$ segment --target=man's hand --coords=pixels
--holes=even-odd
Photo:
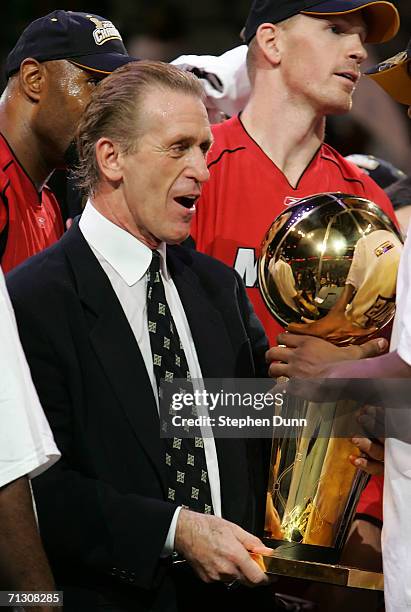
[[[249,586],[269,584],[269,579],[250,556],[250,552],[266,555],[272,555],[272,550],[264,546],[260,539],[245,531],[237,525],[218,517],[196,513],[184,508],[180,512],[177,524],[175,538],[175,548],[190,564],[202,580],[207,583],[215,581],[230,582],[236,579]]]
[[[361,456],[351,455],[349,458],[351,463],[356,467],[361,469],[371,475],[379,475],[384,473],[384,440],[373,440],[366,438],[354,438],[350,441],[361,451]]]
[[[266,360],[269,364],[269,375],[275,378],[282,376],[300,378],[326,378],[332,376],[337,377],[333,372],[333,367],[337,363],[342,361],[362,359],[379,355],[387,349],[387,341],[381,338],[369,341],[359,346],[338,347],[322,339],[309,336],[291,334],[286,332],[279,335],[277,339],[280,346],[271,348],[266,354]]]

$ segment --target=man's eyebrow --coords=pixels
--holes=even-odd
[[[194,137],[180,136],[177,135],[172,141],[171,146],[175,146],[176,144],[185,146],[189,146],[195,144],[198,140]],[[213,138],[211,137],[205,139],[200,142],[200,147],[208,150],[211,146],[213,142]]]

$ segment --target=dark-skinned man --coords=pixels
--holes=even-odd
[[[0,260],[5,273],[26,259],[54,243],[63,234],[63,223],[58,203],[45,183],[56,168],[65,168],[66,155],[73,140],[77,125],[92,92],[101,78],[133,59],[128,56],[119,32],[111,22],[102,17],[91,14],[57,10],[29,24],[6,59],[6,70],[8,81],[0,102]]]

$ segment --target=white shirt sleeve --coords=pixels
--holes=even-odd
[[[6,288],[3,274],[0,268],[0,436],[0,487],[22,476],[27,475],[32,478],[42,472],[56,461],[60,455],[36,393],[19,338],[13,310]]]
[[[175,550],[175,534],[176,530],[177,522],[182,506],[179,506],[175,511],[172,519],[163,549],[161,556],[164,558],[172,555]]]
[[[385,470],[383,504],[383,511],[384,521],[382,539],[384,582],[385,608],[386,612],[411,612],[411,557],[409,551],[411,536],[411,527],[409,515],[411,502],[411,445],[398,439],[388,438],[385,443]]]
[[[248,100],[250,93],[250,82],[248,76],[246,64],[247,46],[241,45],[219,56],[203,55],[205,56],[187,55],[181,56],[171,63],[185,70],[192,72],[200,78],[206,93],[206,109],[220,111],[231,117],[243,110]]]
[[[411,288],[410,284],[411,280],[411,235],[408,234],[401,257],[400,265],[398,272],[396,306],[396,313],[391,341],[391,350],[396,349],[400,357],[411,366],[411,319],[410,315],[411,303]]]
[[[384,520],[382,538],[385,606],[386,612],[411,612],[411,557],[409,551],[411,536],[410,510],[411,504],[411,445],[401,440],[394,438],[388,438],[385,443],[385,468],[383,506],[383,512]],[[408,235],[402,255],[398,275],[397,286],[396,313],[391,341],[391,350],[397,350],[400,357],[411,366],[411,322],[410,318],[411,298],[411,290],[410,286],[411,276],[411,236]]]

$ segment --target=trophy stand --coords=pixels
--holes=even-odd
[[[343,586],[362,589],[383,591],[384,582],[382,573],[371,572],[351,567],[336,564],[324,563],[317,560],[313,561],[300,558],[308,555],[305,551],[301,551],[297,545],[292,546],[272,540],[264,540],[265,545],[273,548],[273,556],[266,556],[251,554],[252,557],[266,573],[284,577],[305,579],[316,582],[321,582],[339,586]],[[321,558],[322,551],[313,550],[311,556]]]

